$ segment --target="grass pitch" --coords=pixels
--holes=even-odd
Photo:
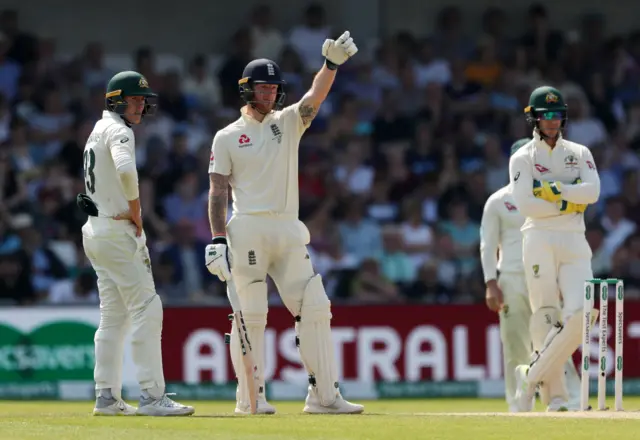
[[[625,398],[625,412],[590,412],[507,414],[503,399],[461,399],[389,400],[365,402],[365,414],[348,416],[302,415],[303,402],[274,402],[279,414],[271,416],[234,416],[234,402],[191,402],[197,408],[194,416],[182,418],[114,417],[92,417],[93,402],[0,402],[0,440],[23,440],[42,439],[87,440],[111,438],[162,440],[188,439],[193,440],[273,440],[277,439],[378,440],[420,439],[439,440],[528,440],[540,438],[547,440],[578,438],[582,440],[623,439],[635,438],[640,427],[640,398]]]

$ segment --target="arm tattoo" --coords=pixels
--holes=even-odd
[[[299,112],[304,126],[307,127],[311,124],[317,113],[317,109],[313,106],[308,104],[303,101],[299,107]]]
[[[210,173],[210,185],[208,209],[209,218],[212,235],[226,234],[227,207],[228,205],[228,183],[229,177],[216,173]]]

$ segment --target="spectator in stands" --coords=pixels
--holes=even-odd
[[[441,303],[449,303],[452,298],[453,290],[441,283],[438,276],[438,264],[432,261],[426,263],[420,267],[417,274],[417,278],[404,292],[408,300],[412,302],[423,302],[428,304]]]
[[[613,255],[623,244],[627,238],[637,231],[637,225],[626,217],[626,208],[622,198],[618,197],[612,197],[606,200],[606,209],[601,223],[606,233],[604,246],[608,255]]]
[[[198,178],[196,174],[192,172],[185,173],[177,184],[174,192],[165,198],[163,206],[166,219],[170,225],[175,225],[181,220],[188,220],[194,223],[199,219],[207,215],[205,207],[202,202],[202,198],[198,188]]]
[[[532,88],[548,82],[566,92],[570,113],[565,138],[590,145],[604,186],[601,202],[585,211],[590,225],[587,234],[594,253],[594,270],[603,276],[623,276],[627,287],[640,295],[637,226],[640,221],[640,91],[640,31],[633,31],[608,39],[605,16],[558,16],[557,10],[535,3],[523,21],[501,9],[488,8],[477,24],[456,6],[443,8],[433,30],[422,35],[406,31],[380,37],[371,47],[362,47],[355,64],[339,72],[333,91],[302,140],[300,152],[300,214],[313,236],[308,249],[335,300],[389,302],[402,300],[458,303],[482,300],[483,279],[477,268],[477,222],[485,197],[505,183],[509,145],[532,134],[522,115]],[[80,53],[70,53],[60,36],[19,28],[16,10],[0,12],[0,248],[0,297],[22,302],[47,300],[47,286],[65,285],[67,294],[86,262],[80,248],[80,228],[87,217],[75,208],[74,195],[84,188],[82,151],[89,132],[104,109],[104,82],[114,58],[104,51],[114,43],[94,36]],[[155,54],[166,49],[152,44],[119,61],[141,71],[161,92],[161,112],[136,131],[136,160],[140,169],[140,188],[145,224],[159,292],[169,301],[225,301],[223,284],[193,275],[180,275],[194,241],[210,239],[205,200],[212,134],[239,117],[237,82],[252,56],[267,56],[279,63],[287,82],[287,104],[296,102],[312,80],[311,73],[324,61],[317,48],[331,35],[330,26],[339,10],[332,11],[331,22],[321,4],[299,9],[305,20],[285,36],[272,20],[270,6],[257,5],[247,26],[236,29],[230,44],[219,68],[212,63],[218,54],[197,55],[189,61],[186,74],[156,70]],[[584,24],[576,31],[558,32],[551,26],[550,15],[562,22]],[[194,227],[188,246],[176,243],[185,220]],[[413,278],[389,262],[410,259]],[[57,258],[68,278],[58,279],[51,274]],[[20,219],[30,218],[33,228],[18,227]],[[390,258],[384,247],[403,258]],[[400,231],[398,235],[381,233],[388,229]],[[524,28],[524,35],[506,32]]]
[[[304,23],[298,26],[294,27],[289,36],[288,43],[299,55],[307,72],[315,72],[320,69],[324,61],[323,57],[318,48],[322,46],[326,38],[331,38],[331,28],[326,23],[325,9],[320,4],[314,3],[308,6],[304,14]]]
[[[4,33],[0,32],[0,92],[7,100],[13,100],[17,93],[17,86],[22,70],[22,68],[18,62],[9,57],[10,46],[10,42],[8,38]]]
[[[0,302],[6,305],[10,305],[14,304],[25,305],[33,304],[37,297],[31,282],[31,274],[28,261],[23,251],[17,251],[12,253],[0,253]]]
[[[203,55],[197,55],[191,62],[188,74],[182,82],[182,89],[188,101],[192,102],[195,108],[205,112],[213,111],[221,102],[221,91],[218,82],[209,74],[206,57]]]
[[[374,222],[365,218],[362,200],[354,198],[347,203],[345,217],[339,226],[339,231],[345,251],[354,255],[360,262],[366,258],[380,258],[383,252],[382,245],[382,237],[380,227]]]
[[[82,304],[98,304],[99,301],[95,274],[90,271],[81,272],[75,279],[67,279],[55,282],[52,286],[45,301],[51,304],[71,304],[75,305]]]
[[[398,286],[384,277],[380,270],[379,264],[375,259],[367,258],[362,261],[359,269],[352,282],[351,293],[350,297],[360,302],[369,303],[386,303],[401,302],[402,300]]]
[[[611,268],[612,256],[606,249],[604,245],[605,235],[605,230],[599,224],[589,225],[586,231],[586,237],[592,252],[592,266],[594,277],[598,278],[602,277],[607,278]]]
[[[232,39],[230,52],[226,54],[226,58],[218,73],[218,79],[222,93],[222,106],[236,109],[239,108],[241,103],[238,91],[238,79],[242,78],[242,74],[245,67],[252,59],[253,43],[250,30],[245,28],[241,28],[235,33]]]
[[[197,240],[194,234],[194,224],[189,219],[180,219],[174,226],[172,230],[172,236],[174,243],[169,246],[162,254],[165,261],[170,262],[172,267],[173,277],[170,284],[174,288],[180,285],[180,295],[184,298],[188,298],[193,295],[196,296],[201,296],[206,289],[206,285],[214,281],[204,265],[199,262],[199,257],[204,251],[206,244]]]
[[[252,24],[251,29],[252,39],[254,43],[252,54],[252,59],[265,58],[273,60],[280,58],[285,44],[285,40],[282,34],[272,23],[272,14],[270,6],[266,4],[260,4],[255,7],[251,14],[251,18]]]
[[[20,29],[19,22],[19,15],[17,11],[13,9],[5,9],[0,14],[0,30],[8,40],[10,45],[7,55],[9,58],[14,60],[23,66],[37,59],[37,38],[33,35]]]
[[[381,271],[385,278],[394,283],[403,286],[408,286],[415,280],[416,274],[415,267],[409,255],[405,250],[405,245],[401,231],[394,227],[384,229],[382,236],[383,238],[383,253],[380,262]]]

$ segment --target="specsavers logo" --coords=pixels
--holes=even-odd
[[[94,364],[94,335],[97,328],[89,324],[72,321],[55,321],[40,326],[28,332],[23,332],[5,323],[0,324],[0,382],[64,380],[92,380]]]

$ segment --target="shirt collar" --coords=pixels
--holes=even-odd
[[[552,152],[553,150],[542,138],[537,130],[534,130],[533,133],[534,144],[536,148],[541,149],[548,152]],[[558,139],[556,143],[556,147],[562,143],[563,141],[562,133],[560,132]]]
[[[131,124],[130,124],[120,115],[114,112],[109,111],[104,109],[103,114],[103,118],[110,118],[114,120],[118,123],[125,125],[130,128],[131,128]]]
[[[254,125],[258,124],[258,125],[266,122],[272,117],[273,111],[266,115],[262,122],[260,122],[253,118],[253,117],[246,113],[246,107],[242,107],[240,111],[241,113],[241,117],[245,123]]]

